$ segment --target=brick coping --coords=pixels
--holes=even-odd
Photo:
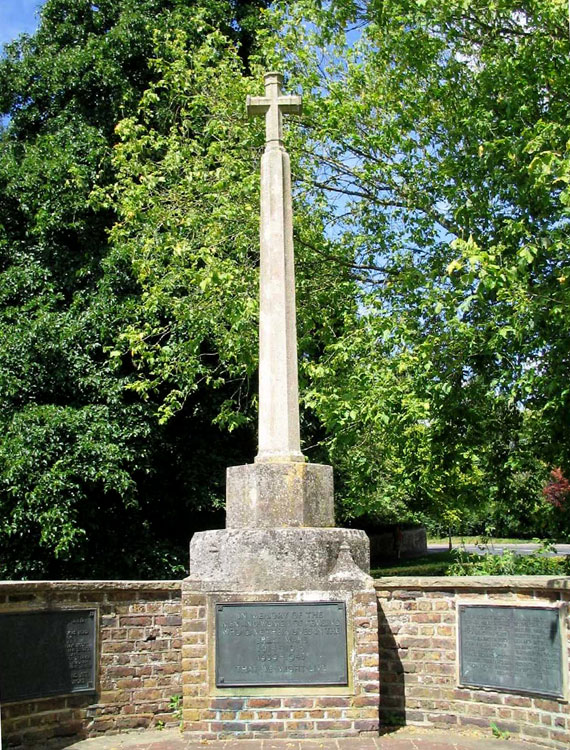
[[[402,589],[469,590],[484,590],[493,589],[498,590],[521,589],[548,590],[570,590],[570,576],[457,576],[453,577],[431,576],[399,577],[394,576],[377,578],[373,583],[376,590]],[[182,588],[183,580],[136,580],[46,580],[24,581],[0,581],[0,593],[10,593],[17,589],[19,591],[62,591],[93,590],[102,591],[133,590],[176,591]]]
[[[42,580],[37,581],[0,581],[0,593],[11,593],[16,589],[23,592],[42,591],[75,591],[79,590],[98,591],[132,590],[175,591],[181,589],[182,584],[181,580]]]
[[[487,590],[491,589],[500,590],[522,589],[541,590],[570,590],[570,577],[560,576],[540,576],[451,576],[447,577],[439,576],[401,577],[392,576],[375,579],[373,583],[376,590],[400,589],[471,590]]]

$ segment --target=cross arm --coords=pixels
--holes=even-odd
[[[265,114],[269,108],[271,102],[270,98],[253,96],[248,95],[246,101],[246,112],[249,117]]]
[[[246,111],[249,117],[265,114],[271,105],[273,101],[267,97],[248,96],[246,102]],[[292,95],[290,96],[280,96],[278,99],[278,105],[281,112],[285,114],[297,114],[301,115],[302,111],[302,101],[300,96]]]
[[[302,101],[300,96],[293,95],[289,96],[281,96],[278,101],[281,111],[286,114],[302,114]]]

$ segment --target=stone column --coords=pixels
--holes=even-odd
[[[260,276],[259,348],[259,447],[255,462],[303,462],[304,458],[300,448],[295,297],[290,161],[282,140],[282,112],[301,114],[301,98],[281,96],[282,75],[271,71],[265,75],[266,97],[248,97],[247,110],[249,116],[266,115],[266,144],[261,163]]]
[[[281,95],[282,75],[271,71],[265,75],[265,97],[247,97],[247,111],[250,116],[264,115],[266,124],[266,144],[261,163],[259,366],[259,449],[254,464],[227,469],[226,524],[227,528],[246,527],[334,527],[332,467],[306,463],[300,448],[294,266],[290,161],[282,140],[282,113],[301,113],[301,97]]]
[[[277,140],[267,144],[261,163],[260,286],[259,348],[259,448],[255,462],[304,462],[300,447],[295,297],[290,166],[289,156]]]

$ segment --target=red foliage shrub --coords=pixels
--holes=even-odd
[[[556,468],[551,471],[551,478],[542,491],[543,495],[547,502],[557,508],[563,509],[570,496],[570,481],[564,477],[564,475],[560,468]]]

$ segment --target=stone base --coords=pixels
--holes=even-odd
[[[379,685],[378,634],[377,602],[372,585],[350,590],[332,585],[325,590],[295,591],[274,589],[262,591],[236,592],[195,590],[196,580],[185,579],[182,593],[183,631],[183,729],[197,739],[206,740],[222,738],[264,738],[339,737],[378,734]],[[306,603],[318,601],[343,601],[346,607],[347,627],[348,684],[343,686],[325,686],[321,685],[216,687],[215,672],[216,639],[215,610],[219,603],[284,602]],[[296,642],[303,638],[302,630],[288,635]],[[261,643],[260,654],[266,643]]]
[[[362,584],[369,572],[369,542],[365,533],[359,530],[338,528],[277,528],[273,529],[230,529],[205,531],[194,534],[190,546],[190,576],[202,590],[207,589],[242,591],[270,589],[296,590],[313,589],[321,586],[328,588],[331,574],[334,580],[348,582],[353,581]],[[349,556],[349,570],[336,570],[342,544]]]
[[[275,528],[285,525],[293,527],[334,527],[333,471],[331,466],[288,461],[275,463],[263,462],[228,468],[226,490],[226,528]]]

